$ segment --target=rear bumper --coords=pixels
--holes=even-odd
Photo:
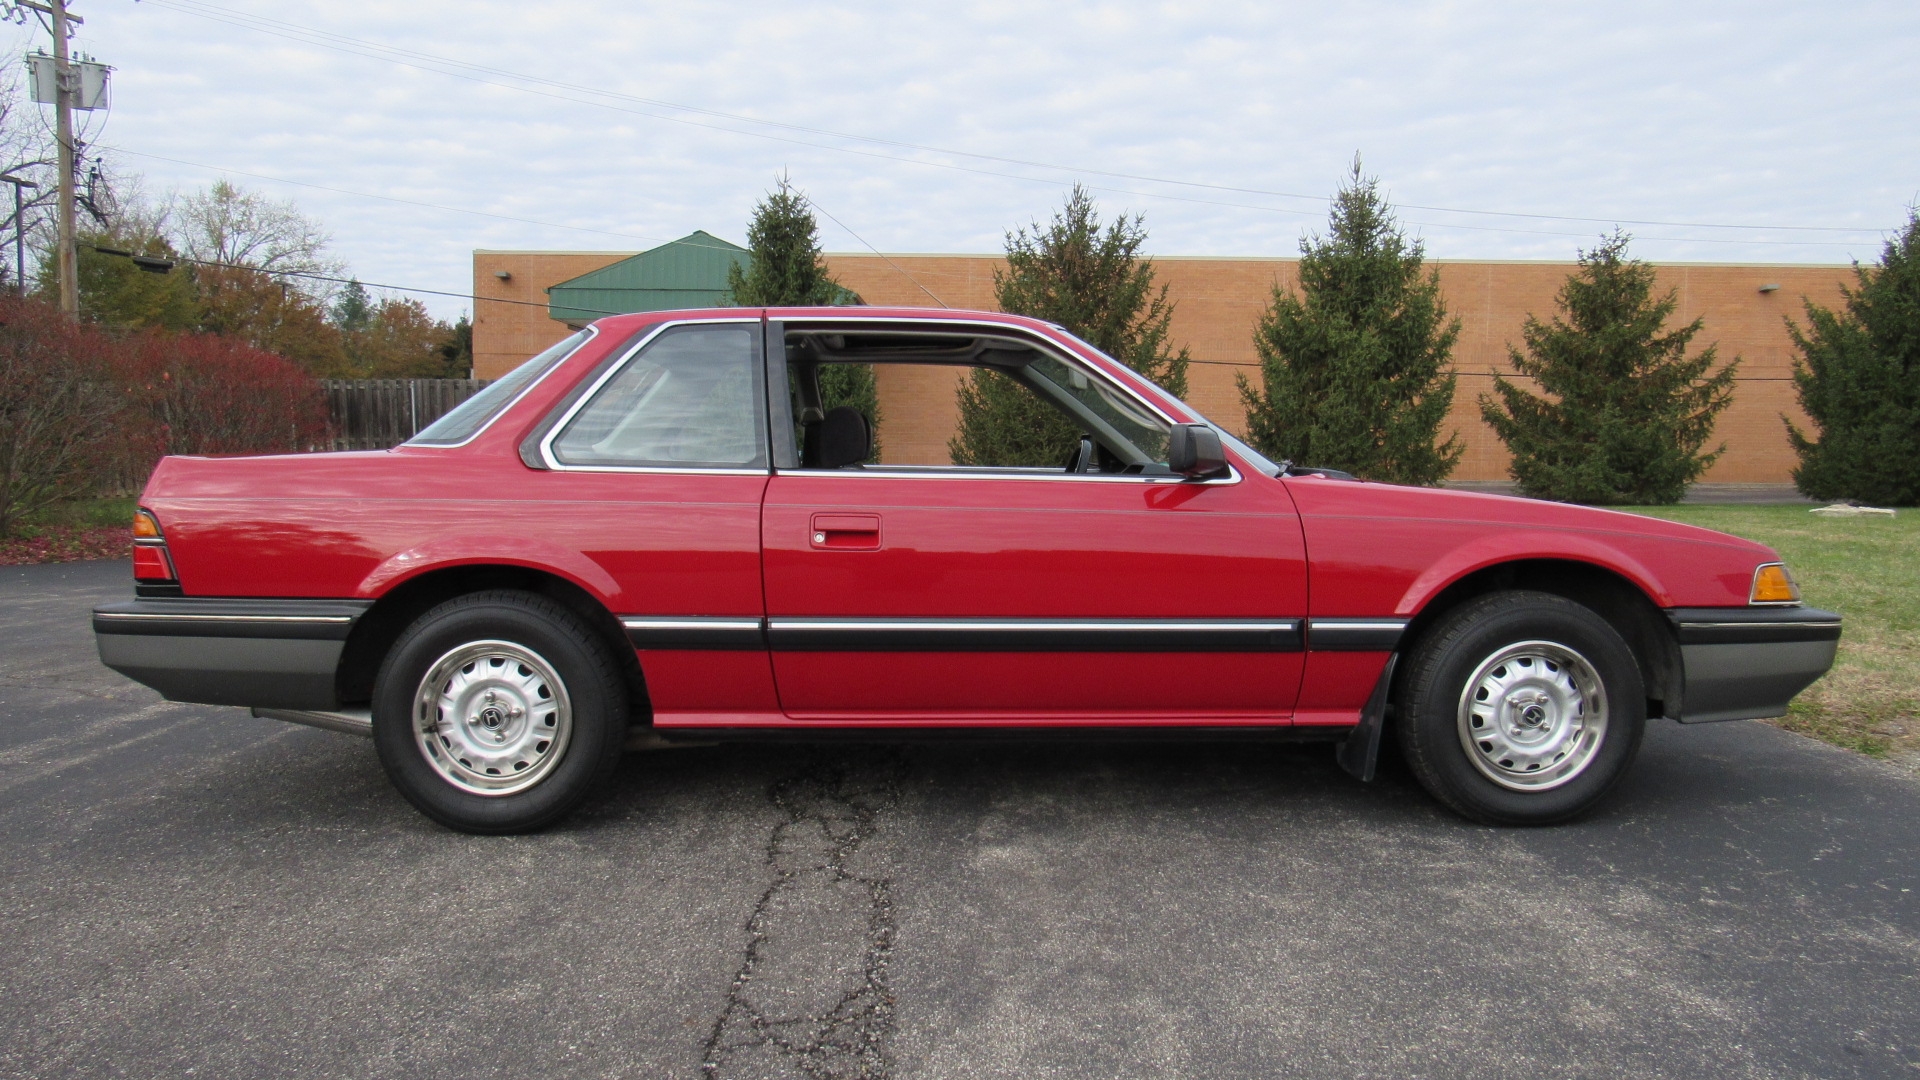
[[[102,663],[154,689],[173,701],[286,709],[333,709],[337,704],[336,673],[345,642],[359,616],[371,606],[371,601],[174,598],[144,599],[106,605],[94,609],[93,626]]]
[[[1693,608],[1667,611],[1677,633],[1684,673],[1680,712],[1676,719],[1688,723],[1784,716],[1792,698],[1830,670],[1842,628],[1840,614],[1809,608]]]

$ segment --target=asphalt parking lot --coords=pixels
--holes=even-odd
[[[127,564],[109,561],[0,570],[0,924],[5,931],[0,1073],[9,1076],[698,1077],[1920,1077],[1920,783],[1912,775],[1758,724],[1656,725],[1624,790],[1584,822],[1540,831],[1483,829],[1447,816],[1396,771],[1371,788],[1352,782],[1319,746],[1052,744],[688,748],[633,755],[612,796],[585,816],[537,837],[475,838],[446,832],[415,813],[387,786],[368,741],[169,702],[97,665],[86,615],[93,603],[129,594]]]

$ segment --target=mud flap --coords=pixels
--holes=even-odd
[[[1383,732],[1385,715],[1392,678],[1397,665],[1398,653],[1393,653],[1389,658],[1369,698],[1361,712],[1358,724],[1339,747],[1336,758],[1341,768],[1362,782],[1371,782],[1375,778],[1377,759]]]

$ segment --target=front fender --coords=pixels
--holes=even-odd
[[[1410,616],[1420,611],[1430,600],[1458,580],[1487,567],[1524,560],[1561,560],[1587,563],[1619,574],[1631,581],[1660,608],[1673,606],[1672,595],[1650,568],[1632,554],[1588,535],[1551,530],[1504,531],[1478,536],[1442,554],[1411,582],[1395,604],[1394,614]]]

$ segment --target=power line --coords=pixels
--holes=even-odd
[[[915,151],[1073,174],[1102,176],[1172,186],[1326,203],[1325,196],[1286,192],[1070,166],[901,141],[775,121],[663,100],[598,89],[371,41],[228,8],[198,0],[144,0],[176,12],[308,44],[507,89],[736,134],[804,145],[819,149],[1034,182],[1056,182],[1039,178],[859,150],[625,108],[569,94],[624,101],[755,126]],[[1874,228],[1674,221],[1486,210],[1411,203],[1399,205],[1407,209],[1453,214],[1624,225],[1755,231],[1781,231],[1868,234],[1883,232]],[[1105,188],[1123,194],[1302,215],[1309,211],[1178,197],[1162,193]],[[1649,240],[1763,244],[1815,244],[1845,247],[1852,244],[1814,241],[1716,240],[1702,238],[1644,237]],[[1426,227],[1518,232],[1536,235],[1587,236],[1583,233],[1498,229],[1447,222],[1408,222]],[[479,77],[485,75],[568,91],[562,95]]]
[[[339,284],[357,284],[361,286],[398,292],[441,296],[522,306],[531,306],[545,309],[549,307],[548,303],[483,296],[474,294],[374,282],[304,271],[266,268],[242,264],[200,259],[184,256],[171,256],[172,261],[219,268],[233,269],[271,275],[297,277]],[[579,307],[572,309],[598,315],[613,315],[632,314],[627,312]]]
[[[559,223],[427,202],[303,181],[127,149],[123,147],[110,147],[114,152],[155,160],[345,195],[520,223],[661,243],[668,242],[668,238]],[[733,250],[713,245],[698,245],[719,250]]]
[[[911,274],[833,215],[811,197],[806,197],[807,203],[818,209],[837,225],[871,250],[938,304],[942,309],[951,307],[947,303]]]

